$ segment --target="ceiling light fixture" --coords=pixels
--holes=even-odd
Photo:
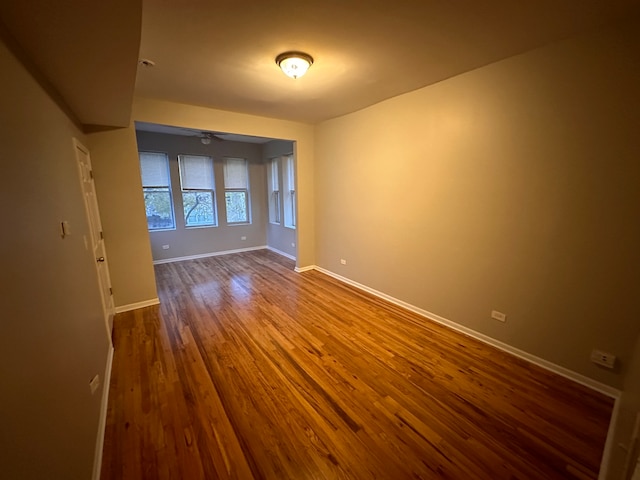
[[[276,57],[276,63],[287,76],[296,79],[303,76],[311,65],[313,64],[313,58],[306,53],[290,51],[292,52],[286,52],[281,54]]]
[[[200,140],[202,144],[207,145],[208,145],[212,142],[211,141],[212,134],[207,132],[202,132]]]

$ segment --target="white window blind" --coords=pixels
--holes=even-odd
[[[179,155],[181,185],[183,190],[214,190],[213,161],[211,157],[204,156],[184,155]]]
[[[289,156],[288,158],[287,156],[287,181],[288,189],[291,191],[295,191],[295,179],[294,160],[293,156]]]
[[[279,191],[279,163],[277,158],[273,158],[270,163],[270,177],[271,191]]]
[[[248,185],[247,164],[245,159],[237,158],[226,158],[224,166],[224,183],[226,189],[248,189]]]
[[[281,208],[280,203],[280,194],[279,185],[280,181],[279,176],[279,170],[280,158],[273,158],[270,162],[268,173],[269,203],[269,222],[276,224],[280,224],[280,212]]]
[[[142,182],[143,187],[165,187],[170,185],[167,156],[163,153],[143,152],[139,152]]]
[[[284,158],[286,171],[283,179],[284,187],[284,223],[286,227],[295,228],[296,224],[296,207],[295,174],[295,164],[293,155],[290,155]]]

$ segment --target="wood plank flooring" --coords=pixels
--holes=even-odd
[[[116,315],[114,326],[115,349],[101,479],[439,479],[596,479],[613,404],[611,399],[314,271],[295,273],[291,261],[266,250],[159,265],[156,270],[161,305]]]

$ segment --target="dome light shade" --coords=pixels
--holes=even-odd
[[[276,58],[276,62],[287,76],[296,79],[304,75],[308,69],[313,63],[313,59],[310,55],[300,52],[286,52],[281,54]]]

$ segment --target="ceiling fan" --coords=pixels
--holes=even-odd
[[[224,135],[218,132],[209,132],[203,131],[199,136],[200,140],[202,144],[206,145],[210,144],[212,139],[216,140],[217,141],[225,141],[225,139],[218,135]]]

